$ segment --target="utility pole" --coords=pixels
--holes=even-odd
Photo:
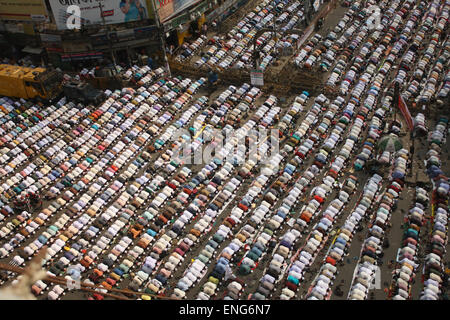
[[[100,0],[99,5],[100,11],[103,25],[106,31],[107,41],[108,39],[109,48],[110,52],[114,67],[115,72],[118,73],[116,63],[115,57],[113,53],[113,49],[112,42],[110,36],[110,30],[109,25],[107,28],[103,12],[103,5],[101,1]]]
[[[397,110],[399,107],[399,103],[400,95],[399,90],[400,92],[399,83],[400,82],[395,81],[394,86],[394,95],[393,99],[394,115],[394,121],[397,122]]]
[[[43,48],[42,41],[40,35],[39,27],[35,20],[32,23],[34,32],[36,37],[36,43],[38,47],[42,48],[42,50],[40,56],[40,61],[43,66],[46,66],[48,62],[48,58],[46,59],[44,59],[43,54],[44,51],[46,56],[47,54],[47,50]],[[43,60],[47,60],[47,62],[45,61]]]
[[[167,56],[165,40],[165,36],[164,31],[161,25],[158,12],[156,8],[155,1],[156,0],[151,0],[152,9],[154,13],[155,21],[157,28],[160,40],[161,47],[163,54],[165,66],[166,69],[169,77],[171,77],[170,65],[169,64]]]

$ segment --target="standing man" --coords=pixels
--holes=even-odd
[[[147,60],[147,64],[153,71],[154,67],[154,64],[153,59],[149,56]]]
[[[218,77],[217,73],[215,73],[211,68],[208,73],[208,78],[210,85],[210,86],[214,86],[217,82],[218,81]]]

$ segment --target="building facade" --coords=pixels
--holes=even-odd
[[[12,6],[11,1],[0,0],[0,48],[5,56],[15,59],[24,55],[31,55],[35,64],[49,64],[67,70],[77,70],[81,66],[95,65],[101,61],[108,63],[115,59],[118,63],[130,64],[135,63],[140,55],[151,56],[155,62],[162,61],[162,51],[159,37],[164,35],[167,46],[179,47],[186,39],[197,36],[203,24],[224,16],[248,0],[102,0],[16,0]],[[81,8],[79,15],[79,28],[70,28],[70,23],[76,23],[77,12],[71,11],[71,6],[77,6]],[[159,19],[161,29],[158,29],[155,19]]]

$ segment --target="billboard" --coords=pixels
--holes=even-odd
[[[0,0],[0,19],[6,20],[29,21],[46,21],[48,17],[45,5],[43,0]]]
[[[158,13],[159,17],[161,23],[165,22],[171,18],[172,18],[184,10],[193,5],[202,1],[203,0],[149,0],[151,1],[155,1],[155,8]]]
[[[251,85],[256,86],[264,86],[264,75],[262,71],[258,69],[256,70],[252,70],[250,74],[251,80]]]
[[[149,18],[148,15],[147,0],[50,0],[50,5],[55,18],[58,30],[73,29],[69,25],[74,23],[73,17],[78,17],[80,26],[85,26],[99,24],[103,24],[103,17],[105,24],[114,24],[140,20]],[[101,3],[102,8],[99,7]],[[76,6],[74,11],[74,6]]]

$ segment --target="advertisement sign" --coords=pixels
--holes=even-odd
[[[146,26],[148,27],[135,28],[134,30],[135,38],[138,39],[150,39],[157,40],[158,38],[158,32],[156,26]]]
[[[57,53],[62,53],[65,51],[61,48],[55,47],[47,47],[46,50],[47,52],[52,53],[52,52]]]
[[[51,43],[57,42],[55,43],[61,42],[62,39],[60,35],[51,34],[47,34],[41,33],[40,36],[42,42]]]
[[[123,41],[134,40],[135,38],[135,34],[134,29],[124,29],[126,30],[122,30],[115,32],[117,33],[117,37],[118,41]]]
[[[252,70],[250,74],[251,80],[251,85],[256,86],[264,86],[264,76],[262,71],[260,70]]]
[[[144,0],[49,0],[56,22],[58,30],[71,29],[75,27],[70,27],[75,21],[79,21],[80,27],[89,25],[102,24],[104,19],[105,24],[113,24],[148,19],[148,13],[147,2]],[[102,7],[100,9],[100,3]]]
[[[90,53],[86,53],[70,54],[62,55],[61,58],[63,62],[74,60],[72,61],[77,61],[93,59],[100,59],[103,57],[103,53],[101,52],[94,52]]]
[[[23,24],[5,23],[5,29],[7,32],[14,33],[24,33],[24,28]]]
[[[0,19],[6,20],[29,21],[46,21],[48,17],[45,5],[43,0],[0,0]]]
[[[201,2],[201,0],[154,0],[155,2],[156,12],[157,10],[161,23],[162,23],[177,15],[179,13],[185,9],[197,3]]]
[[[109,34],[110,38],[109,40],[107,33],[95,34],[94,34],[90,36],[91,42],[94,47],[108,45],[111,38],[111,42],[112,41],[118,38],[116,32],[110,32]]]

